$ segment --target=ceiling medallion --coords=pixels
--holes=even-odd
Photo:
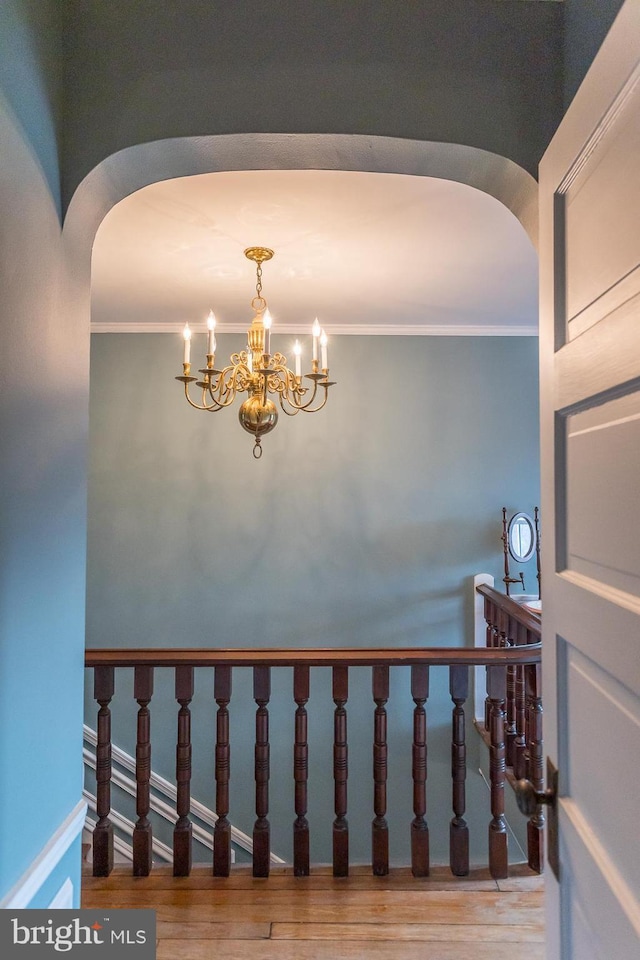
[[[262,456],[261,438],[275,427],[278,419],[278,409],[269,395],[275,395],[283,412],[291,417],[299,412],[317,412],[326,405],[330,385],[327,357],[327,337],[316,319],[312,327],[312,355],[311,372],[305,374],[304,379],[312,381],[310,386],[304,386],[301,371],[301,345],[297,339],[294,346],[295,373],[286,366],[286,357],[279,353],[271,353],[271,337],[272,319],[265,299],[262,295],[262,264],[274,256],[273,250],[258,246],[246,248],[244,255],[256,264],[256,295],[250,303],[255,315],[247,332],[247,349],[231,355],[230,364],[221,369],[215,369],[216,340],[215,335],[216,320],[212,311],[207,319],[208,334],[206,367],[199,370],[201,381],[190,375],[191,331],[187,322],[184,329],[183,375],[175,378],[184,383],[185,397],[194,409],[216,412],[233,404],[237,393],[247,392],[248,396],[239,408],[239,419],[243,428],[254,436],[253,456],[258,459]],[[189,389],[192,382],[203,391],[199,403],[191,399]]]

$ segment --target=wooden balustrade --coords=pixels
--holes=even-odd
[[[504,695],[492,697],[488,694],[485,704],[485,718],[483,734],[491,752],[491,764],[504,769],[503,779],[529,779],[539,793],[544,790],[544,752],[542,722],[541,672],[539,661],[526,664],[513,662],[506,669]],[[475,589],[484,598],[484,614],[487,627],[487,645],[492,648],[521,649],[533,646],[539,647],[541,639],[541,617],[513,599],[487,585],[480,585]],[[527,824],[528,864],[538,872],[542,872],[544,862],[543,843],[544,817],[542,806],[538,808]],[[503,807],[498,792],[494,792],[492,779],[492,810],[494,803],[496,810],[492,827],[492,841],[495,847],[494,863],[497,862],[502,833]]]
[[[452,712],[451,759],[453,816],[450,825],[450,864],[453,875],[464,876],[469,872],[469,830],[464,818],[466,765],[465,708],[469,687],[469,668],[486,665],[491,747],[491,818],[489,824],[489,868],[494,878],[507,876],[507,839],[504,815],[504,789],[506,769],[505,712],[509,694],[507,671],[513,670],[512,695],[517,706],[511,715],[515,724],[514,755],[524,764],[538,790],[542,783],[541,707],[539,681],[540,643],[521,642],[480,648],[322,649],[277,650],[131,649],[90,650],[86,652],[85,665],[94,670],[94,696],[98,704],[97,787],[98,822],[94,832],[94,876],[108,876],[113,866],[113,830],[110,817],[111,738],[109,706],[114,694],[115,668],[134,668],[134,696],[138,704],[136,762],[138,820],[134,831],[133,874],[144,876],[151,870],[151,826],[148,819],[151,738],[149,705],[153,692],[154,670],[172,668],[175,672],[175,697],[179,706],[176,754],[177,812],[174,834],[174,875],[187,876],[191,870],[192,826],[190,817],[191,751],[191,705],[196,670],[214,670],[213,694],[217,705],[215,754],[216,812],[212,871],[217,876],[229,876],[231,860],[231,829],[229,821],[230,746],[229,721],[233,669],[251,667],[253,672],[253,697],[256,703],[254,772],[256,817],[253,833],[253,872],[256,877],[268,877],[270,858],[269,785],[269,711],[272,668],[293,667],[293,699],[296,705],[292,772],[296,815],[293,824],[294,875],[309,875],[309,857],[307,705],[310,695],[310,667],[331,668],[334,712],[333,775],[334,782],[333,875],[347,876],[349,868],[347,705],[350,667],[371,667],[373,700],[372,873],[382,876],[389,872],[389,825],[386,818],[388,765],[387,719],[390,667],[411,667],[410,697],[413,701],[413,739],[406,749],[413,776],[413,820],[407,825],[411,836],[411,869],[416,878],[429,875],[429,830],[427,822],[427,705],[431,667],[448,667]],[[542,867],[541,818],[534,817],[529,825],[530,863]],[[505,636],[509,637],[509,624],[504,621]]]

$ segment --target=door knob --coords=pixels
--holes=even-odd
[[[542,792],[537,791],[529,779],[519,779],[515,785],[515,792],[517,804],[520,812],[527,816],[531,816],[536,812],[536,808],[540,805],[555,805],[556,797],[556,791],[550,787]]]
[[[525,815],[531,817],[536,814],[538,807],[545,805],[549,807],[547,822],[547,839],[548,861],[556,879],[560,878],[559,834],[557,798],[558,794],[558,770],[547,756],[547,789],[543,791],[537,791],[529,779],[521,779],[515,783],[515,795],[519,810]]]

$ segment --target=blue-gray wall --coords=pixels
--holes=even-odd
[[[74,330],[64,307],[58,156],[61,65],[61,9],[57,0],[6,0],[0,6],[0,262],[2,294],[0,304],[2,402],[0,414],[0,900],[10,892],[82,798],[81,742],[85,560],[86,474],[85,461],[88,413],[88,331]],[[79,841],[36,894],[31,906],[46,906],[66,877],[71,877],[79,894]]]
[[[456,646],[472,643],[472,576],[484,570],[502,576],[501,508],[531,512],[539,500],[537,344],[536,338],[334,337],[330,345],[332,373],[338,381],[324,412],[282,421],[263,442],[264,458],[254,462],[251,437],[240,429],[235,408],[215,416],[191,410],[181,395],[181,338],[177,335],[105,335],[92,337],[87,640],[88,646]],[[354,857],[366,859],[370,801],[371,701],[368,677],[354,676],[352,695],[352,798],[354,829],[365,832],[354,843]],[[289,847],[292,722],[290,670],[274,684],[273,723],[275,850],[286,855]],[[440,840],[433,849],[444,857],[449,806],[449,707],[446,675],[435,670],[431,713],[433,816],[440,819]],[[332,820],[331,761],[331,697],[326,678],[317,677],[309,709],[318,831]],[[251,750],[254,706],[248,684],[240,679],[232,708],[234,736],[234,823],[249,832],[252,824]],[[397,673],[391,700],[395,818],[410,810],[409,752],[412,705],[404,673]],[[211,746],[204,743],[214,726],[210,676],[199,675],[195,796],[211,805]],[[175,708],[157,696],[153,727],[159,738],[153,766],[172,775],[175,737]],[[135,712],[129,689],[117,704],[114,736],[130,750]],[[218,352],[222,357],[242,345],[242,336],[220,335]],[[532,564],[527,567],[527,589],[536,589]],[[320,859],[330,859],[318,838]],[[486,840],[486,819],[477,842]],[[204,346],[195,339],[194,356]]]
[[[181,371],[181,338],[176,335],[99,334],[92,337],[90,498],[87,639],[89,646],[197,644],[208,646],[268,645],[421,645],[462,643],[465,624],[461,590],[467,577],[481,570],[500,573],[500,507],[531,510],[538,501],[537,340],[533,338],[334,337],[331,345],[331,370],[337,381],[324,412],[288,419],[282,416],[274,432],[263,440],[264,455],[260,463],[251,458],[252,438],[239,427],[236,408],[215,415],[192,411],[181,396],[182,386],[172,378]],[[220,335],[218,355],[242,347],[242,335]],[[194,337],[194,354],[205,346]]]
[[[64,192],[67,200],[83,177],[106,157],[133,144],[172,137],[238,133],[335,133],[380,135],[469,145],[507,156],[535,175],[537,164],[562,114],[562,4],[509,2],[490,0],[316,0],[312,3],[289,0],[267,5],[259,0],[183,0],[179,3],[159,3],[155,0],[68,0],[65,85],[70,99],[65,118]]]

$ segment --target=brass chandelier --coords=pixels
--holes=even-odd
[[[262,295],[262,264],[274,256],[273,250],[263,247],[250,247],[244,251],[245,256],[256,264],[256,295],[250,303],[255,315],[247,332],[247,349],[231,355],[230,364],[221,369],[215,367],[216,338],[215,333],[216,321],[212,311],[208,318],[208,342],[205,367],[199,370],[202,379],[191,376],[190,349],[191,331],[187,322],[184,329],[183,375],[175,378],[183,383],[186,400],[194,409],[216,412],[230,406],[238,393],[246,392],[248,396],[239,408],[239,419],[243,428],[254,436],[253,456],[258,459],[262,456],[261,438],[275,428],[278,418],[278,409],[269,394],[276,395],[281,409],[290,417],[300,412],[317,412],[326,405],[330,385],[327,357],[327,337],[316,319],[312,327],[312,353],[311,372],[305,374],[304,379],[312,381],[310,386],[304,386],[301,371],[301,345],[297,339],[294,346],[295,373],[287,367],[286,357],[278,352],[271,353],[271,335],[272,319],[265,299]],[[202,391],[200,402],[193,401],[189,392],[192,382]]]

